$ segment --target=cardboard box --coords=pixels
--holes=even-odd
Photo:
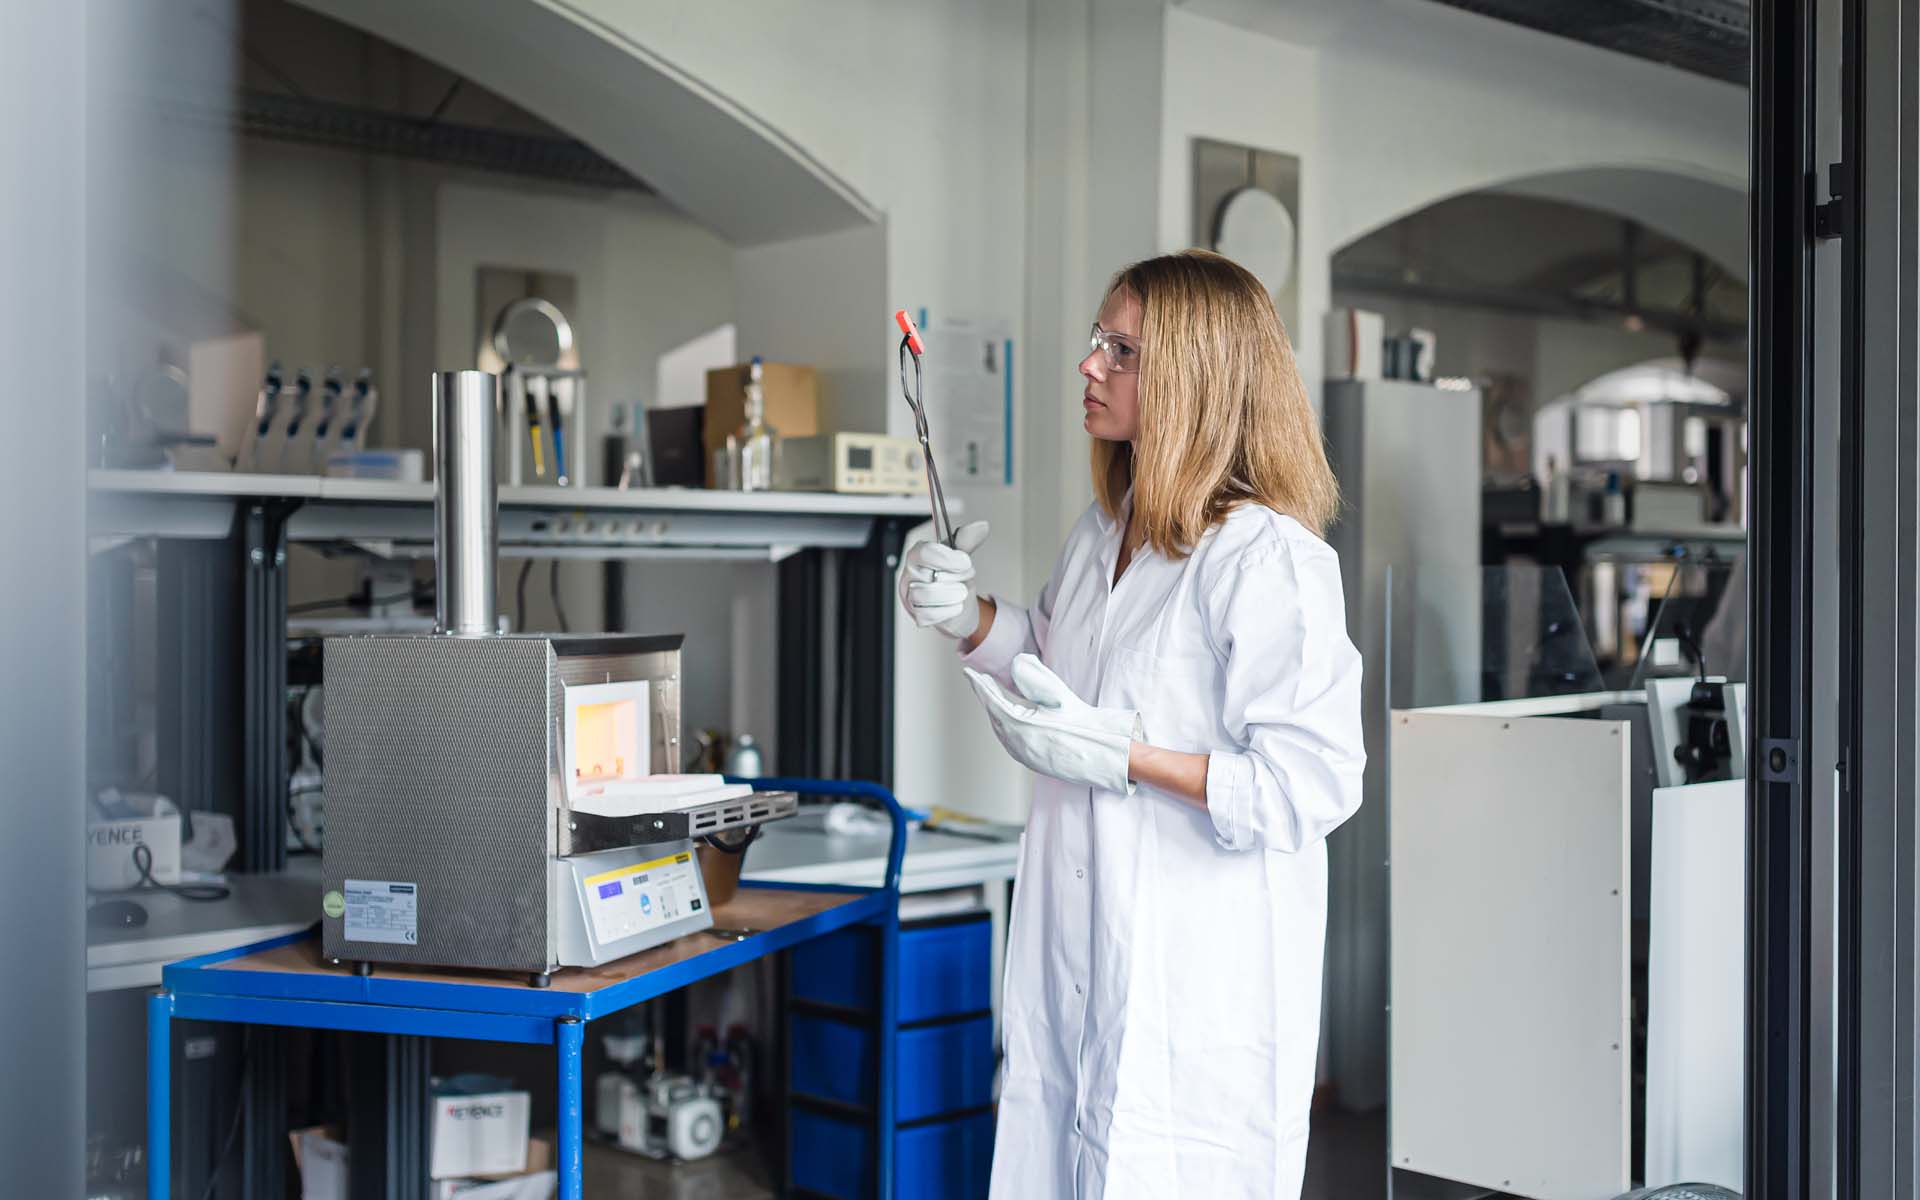
[[[188,349],[189,427],[192,432],[215,435],[218,450],[229,464],[240,451],[249,421],[253,417],[265,370],[266,353],[264,336],[256,332],[243,332],[196,341]]]
[[[550,1200],[557,1190],[557,1171],[554,1166],[556,1156],[553,1142],[547,1138],[535,1138],[529,1142],[525,1172],[516,1175],[434,1181],[431,1195],[434,1200],[521,1200]]]
[[[150,870],[155,882],[176,884],[180,878],[181,856],[181,819],[177,812],[167,811],[151,817],[90,822],[87,829],[87,885],[91,888],[107,890],[131,888],[142,881],[134,859],[134,848],[144,844],[152,854]]]
[[[435,1180],[493,1175],[511,1175],[526,1172],[529,1149],[530,1096],[524,1090],[470,1095],[440,1095],[433,1097],[430,1130],[430,1176]]]
[[[434,1200],[550,1200],[557,1190],[554,1142],[540,1137],[528,1143],[525,1172],[513,1175],[435,1181],[430,1192]],[[350,1154],[337,1126],[322,1126],[288,1133],[301,1182],[303,1200],[348,1200]]]
[[[820,433],[817,373],[811,366],[762,362],[762,385],[765,398],[765,420],[781,438],[806,437]],[[703,426],[704,474],[708,487],[714,486],[712,466],[714,451],[725,445],[727,437],[743,425],[748,363],[707,372],[707,394]]]

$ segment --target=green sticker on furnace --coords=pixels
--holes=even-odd
[[[339,919],[345,913],[345,902],[343,894],[338,889],[324,893],[322,904],[324,914],[329,918]]]

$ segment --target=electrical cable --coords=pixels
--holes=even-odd
[[[168,892],[186,901],[209,902],[227,899],[232,890],[224,884],[201,883],[171,884],[161,882],[152,874],[153,856],[151,847],[143,843],[134,846],[130,854],[139,878],[134,884],[126,888],[108,889],[88,888],[89,893],[98,896],[119,896],[137,892],[153,890]]]
[[[550,560],[549,589],[561,634],[569,632],[569,624],[560,596],[558,571],[560,563],[558,558]]]
[[[358,594],[324,600],[306,602],[288,606],[287,611],[290,615],[330,609],[368,607],[415,600],[417,593],[411,590],[409,592],[378,596],[363,597]]]
[[[533,559],[525,560],[519,573],[516,588],[517,603],[516,620],[518,631],[523,633],[528,629],[526,587],[528,578],[533,566]]]

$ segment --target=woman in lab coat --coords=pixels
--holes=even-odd
[[[1338,558],[1321,538],[1338,495],[1288,340],[1263,285],[1226,258],[1195,251],[1139,262],[1116,275],[1092,331],[1092,351],[1079,365],[1096,500],[1070,532],[1052,576],[1030,609],[974,593],[972,554],[987,538],[983,522],[962,527],[952,547],[921,542],[906,555],[900,599],[915,623],[959,639],[968,676],[1007,752],[1039,775],[1020,857],[1009,938],[1004,1003],[1005,1059],[991,1191],[997,1199],[1298,1197],[1303,1176],[1318,1038],[1327,881],[1324,838],[1361,803],[1361,662],[1346,633]]]

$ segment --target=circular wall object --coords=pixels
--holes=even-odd
[[[1294,264],[1295,220],[1288,208],[1272,193],[1256,187],[1245,187],[1229,195],[1221,204],[1215,224],[1214,250],[1232,259],[1256,276],[1271,293],[1281,292],[1291,279]]]

